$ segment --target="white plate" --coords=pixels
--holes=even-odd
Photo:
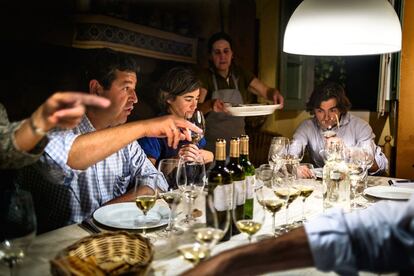
[[[97,222],[106,226],[121,229],[127,229],[131,230],[136,229],[145,229],[161,227],[167,224],[170,212],[169,208],[161,203],[157,202],[151,210],[147,214],[146,219],[141,210],[140,211],[134,202],[126,202],[124,203],[120,203],[103,206],[94,212],[93,217]]]
[[[384,199],[405,200],[409,199],[414,192],[414,189],[408,188],[397,187],[387,186],[373,186],[375,187],[370,187],[364,190],[364,194],[375,197]]]
[[[280,104],[276,105],[272,105],[252,104],[244,104],[236,106],[228,107],[227,108],[232,116],[259,116],[272,114],[276,109],[280,109],[281,108]]]

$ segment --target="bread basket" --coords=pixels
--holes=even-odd
[[[80,240],[58,253],[55,258],[51,261],[51,269],[52,275],[142,275],[146,275],[153,257],[153,252],[152,247],[148,239],[137,233],[131,233],[124,231],[118,231],[114,232],[107,232],[89,236]]]

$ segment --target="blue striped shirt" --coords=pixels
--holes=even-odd
[[[36,212],[39,222],[39,230],[49,230],[81,221],[92,213],[106,202],[122,195],[134,185],[135,176],[158,174],[157,170],[147,158],[139,144],[135,141],[85,170],[74,170],[67,165],[68,155],[74,141],[79,135],[95,131],[95,129],[85,115],[83,120],[76,128],[69,130],[57,130],[48,134],[49,142],[40,161],[24,170],[19,179],[19,184],[31,190],[35,201]],[[159,189],[166,190],[168,186],[161,177]],[[151,188],[155,189],[155,183]]]

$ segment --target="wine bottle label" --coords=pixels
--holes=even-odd
[[[213,202],[214,206],[217,211],[225,211],[231,209],[232,195],[232,186],[231,184],[229,185],[218,185],[214,190],[214,198]]]
[[[237,195],[237,199],[236,204],[238,205],[242,205],[245,203],[246,199],[246,184],[245,180],[241,180],[239,181],[234,181],[235,191],[235,192]]]
[[[247,199],[249,199],[253,198],[254,193],[253,188],[255,184],[255,177],[253,176],[246,176],[246,193]]]

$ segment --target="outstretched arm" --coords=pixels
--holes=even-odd
[[[104,98],[88,94],[73,92],[67,92],[63,93],[59,92],[54,94],[50,97],[33,113],[31,117],[23,122],[20,128],[15,131],[15,141],[16,145],[20,150],[28,152],[33,149],[36,145],[44,136],[41,132],[46,132],[55,127],[72,128],[78,124],[85,112],[87,106],[91,106],[103,108],[108,107],[110,103],[110,101]],[[41,130],[38,134],[34,130],[36,128]]]
[[[276,239],[267,239],[257,243],[247,245],[223,252],[212,258],[199,264],[199,265],[183,274],[187,276],[193,275],[197,276],[206,275],[253,275],[262,274],[267,272],[276,271],[313,266],[313,261],[306,234],[304,228],[302,227]]]
[[[133,122],[81,135],[77,137],[73,143],[68,156],[67,164],[73,169],[83,170],[116,152],[130,143],[142,137],[167,137],[169,146],[176,149],[180,140],[186,139],[191,141],[190,133],[187,129],[201,134],[202,130],[186,120],[172,115],[151,119]]]
[[[268,100],[272,100],[274,104],[279,104],[283,107],[284,103],[284,99],[279,90],[275,88],[271,88],[257,78],[254,78],[250,83],[248,88],[251,92]]]

